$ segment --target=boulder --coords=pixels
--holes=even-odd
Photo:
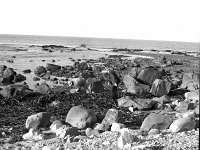
[[[178,106],[175,108],[177,112],[178,111],[183,111],[192,110],[194,108],[194,104],[192,103],[181,101],[183,102],[179,102]]]
[[[27,70],[23,70],[23,72],[24,74],[31,73],[31,70],[29,69],[25,69]]]
[[[122,149],[124,148],[126,144],[130,144],[134,142],[134,138],[132,134],[130,132],[128,128],[124,128],[120,130],[120,137],[118,139],[118,147]]]
[[[191,101],[189,100],[194,101],[199,101],[199,90],[194,90],[196,91],[187,92],[183,95],[185,95],[185,101],[189,101],[187,100]]]
[[[63,126],[56,130],[55,132],[57,137],[61,138],[62,139],[63,139],[68,136],[70,137],[75,136],[77,136],[81,133],[78,132],[78,128],[74,127],[70,127],[63,125]]]
[[[172,132],[176,132],[189,131],[195,129],[196,123],[193,117],[184,117],[179,119],[178,119],[173,122],[170,126],[169,128]]]
[[[134,103],[130,96],[126,96],[122,97],[118,99],[117,100],[118,106],[121,107],[129,107],[133,106]]]
[[[46,66],[46,70],[49,71],[57,71],[61,69],[61,66],[49,63],[47,63]]]
[[[93,111],[87,109],[83,106],[79,105],[80,106],[75,106],[70,109],[68,113],[66,118],[66,122],[73,126],[73,127],[77,127],[79,129],[83,129],[87,127],[91,127],[95,122],[96,124],[97,119],[95,113],[94,115]]]
[[[104,87],[104,85],[102,81],[98,81],[94,78],[88,78],[86,82],[88,87],[88,90],[91,92],[98,93],[102,93],[106,91]]]
[[[95,136],[99,136],[100,134],[99,130],[93,129],[91,128],[87,128],[85,131],[86,136],[90,138],[91,138]]]
[[[5,85],[12,84],[15,76],[16,74],[16,72],[11,68],[3,68],[2,66],[0,77],[0,85]]]
[[[166,95],[164,95],[160,97],[156,97],[152,99],[154,101],[158,103],[155,103],[154,108],[157,109],[162,109],[163,110],[165,106],[165,104],[170,102],[170,98]]]
[[[50,126],[50,119],[51,115],[49,113],[45,112],[42,112],[35,114],[28,117],[26,121],[26,128],[28,129],[32,128],[35,129],[44,128],[48,126],[49,124]]]
[[[14,81],[15,83],[25,81],[26,79],[26,77],[20,74],[18,74],[14,76]]]
[[[172,122],[172,118],[166,115],[160,114],[152,113],[146,117],[143,122],[140,128],[141,131],[147,131],[147,132],[151,129],[156,129],[163,130],[168,128]]]
[[[191,91],[199,89],[199,75],[198,74],[190,73],[184,73],[183,76],[182,83],[180,87],[181,88],[187,89],[187,90]]]
[[[116,132],[114,131],[120,132],[121,129],[126,127],[124,124],[120,123],[118,123],[114,122],[113,124],[112,122],[111,131]]]
[[[142,84],[138,82],[135,78],[130,76],[131,75],[125,75],[123,79],[123,81],[126,87],[128,93],[137,94],[141,94],[143,92],[149,92],[150,88],[148,85]]]
[[[87,62],[82,62],[78,64],[78,69],[81,70],[87,70],[88,69],[88,65]]]
[[[38,83],[35,87],[35,92],[37,92],[43,94],[47,94],[50,90],[50,88],[48,84],[44,82],[39,85]]]
[[[156,79],[153,83],[152,87],[151,88],[150,93],[155,96],[160,96],[167,95],[170,91],[171,83],[167,81],[160,79]]]
[[[6,98],[8,98],[18,96],[26,96],[31,93],[32,93],[32,90],[29,89],[27,85],[23,85],[23,84],[21,85],[8,85],[3,87],[1,91],[0,89],[0,95],[1,95]]]
[[[63,126],[63,124],[60,120],[56,120],[51,124],[50,129],[53,133],[54,132],[58,129]]]
[[[137,79],[138,81],[142,81],[141,82],[151,86],[155,80],[156,79],[162,78],[161,77],[162,75],[160,71],[154,68],[143,68],[135,67],[131,69],[128,74],[133,77]]]
[[[133,105],[132,106],[135,111],[135,109],[142,110],[149,110],[154,108],[154,107],[157,103],[157,102],[150,99],[134,99],[133,101]]]
[[[45,67],[41,66],[38,66],[34,71],[35,75],[39,76],[43,76],[47,71]]]
[[[114,109],[109,109],[106,114],[103,120],[102,119],[102,124],[109,125],[111,126],[114,122],[118,122],[119,116],[120,115],[118,110]]]
[[[31,128],[28,133],[25,134],[21,137],[25,140],[36,140],[36,141],[40,140],[44,140],[44,135],[37,129],[33,129]]]

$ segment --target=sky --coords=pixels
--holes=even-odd
[[[83,37],[115,38],[126,39],[158,40],[171,41],[200,42],[200,0],[0,0],[0,34],[13,34],[36,35],[66,36]]]

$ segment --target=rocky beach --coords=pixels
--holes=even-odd
[[[152,50],[120,48],[95,48],[82,44],[74,47],[57,45],[31,45],[9,44],[0,44],[0,149],[5,150],[51,150],[92,149],[103,149],[158,150],[199,150],[199,52],[164,50]],[[83,78],[88,87],[90,87],[89,92],[84,89],[77,90],[75,86],[69,86],[68,81],[75,78]],[[117,92],[114,94],[112,90],[115,83],[112,83],[112,76],[105,80],[103,73],[108,70],[112,70],[115,73],[113,78],[120,78],[119,83],[117,83]]]

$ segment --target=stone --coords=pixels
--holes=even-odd
[[[126,127],[124,124],[120,123],[118,123],[114,122],[113,124],[112,122],[111,131],[116,132],[114,131],[120,132],[121,129]]]
[[[84,89],[84,90],[88,90],[87,84],[85,79],[81,77],[77,77],[79,78],[73,78],[69,79],[68,84],[69,86],[73,86],[76,90],[78,92]]]
[[[57,137],[61,138],[62,139],[63,139],[68,136],[68,137],[77,136],[81,133],[78,132],[78,128],[74,127],[68,127],[64,125],[63,126],[56,130],[55,132]]]
[[[89,89],[90,93],[94,92],[95,93],[102,93],[106,91],[104,87],[103,81],[93,81],[95,82],[91,82],[88,86],[88,91]],[[88,83],[88,80],[87,81]]]
[[[135,67],[131,69],[128,74],[135,78],[139,81],[141,81],[146,84],[151,86],[155,80],[156,79],[162,78],[161,77],[162,75],[160,71],[154,68],[143,68]]]
[[[33,129],[31,128],[28,133],[25,134],[21,137],[25,140],[44,140],[44,135],[37,129]]]
[[[85,131],[86,136],[90,138],[97,136],[101,135],[100,134],[99,130],[94,129],[90,128],[87,128]]]
[[[22,71],[24,72],[22,73],[26,74],[31,73],[31,70],[30,69],[26,69]]]
[[[66,118],[66,122],[70,124],[74,127],[77,127],[79,129],[83,129],[89,127],[91,127],[95,122],[96,124],[97,119],[96,116],[93,111],[87,109],[83,106],[80,105],[76,106],[75,106],[70,109],[68,113]]]
[[[20,74],[18,74],[14,76],[14,83],[21,82],[26,80],[26,77]]]
[[[46,66],[46,70],[49,71],[57,71],[61,69],[61,66],[49,63],[47,63]]]
[[[95,130],[104,131],[108,131],[110,129],[110,125],[103,124],[101,123],[97,123],[94,127]]]
[[[195,112],[191,111],[187,111],[189,112],[185,112],[183,115],[183,117],[195,117]]]
[[[41,149],[44,150],[55,150],[53,147],[49,146],[45,146]]]
[[[3,68],[1,69],[0,80],[0,85],[4,85],[3,86],[5,85],[12,84],[15,76],[16,74],[16,72],[11,68],[9,68],[5,67],[7,68]]]
[[[150,110],[154,108],[154,107],[157,103],[157,102],[150,99],[141,99],[137,98],[139,99],[134,99],[133,101],[133,105],[132,106],[135,111],[135,109],[142,110]]]
[[[50,88],[48,84],[44,82],[39,85],[38,84],[35,86],[35,90],[33,91],[43,94],[47,94],[50,90]]]
[[[41,66],[38,66],[34,71],[35,75],[40,76],[44,75],[47,71],[45,67]]]
[[[131,107],[134,103],[130,96],[124,96],[118,99],[117,100],[118,106],[121,107]]]
[[[192,101],[199,101],[199,90],[194,90],[196,91],[187,92],[184,94],[185,98],[185,101],[191,100]]]
[[[0,95],[1,95],[6,98],[14,97],[18,95],[19,96],[25,96],[33,92],[32,91],[32,90],[29,89],[27,85],[21,84],[23,85],[8,85],[3,87],[1,91],[0,89]]]
[[[156,79],[153,83],[153,84],[150,90],[150,93],[155,96],[160,96],[167,95],[170,91],[171,83],[167,81],[160,79]]]
[[[50,121],[51,115],[49,113],[45,112],[42,112],[35,114],[28,117],[26,121],[26,127],[27,129],[34,128],[32,129],[44,128],[48,126],[49,124],[50,126]]]
[[[122,149],[124,148],[126,144],[130,144],[134,141],[133,136],[130,132],[128,128],[124,128],[120,130],[120,134],[121,134],[119,138],[118,139],[118,147]]]
[[[195,129],[196,123],[193,117],[183,117],[185,118],[180,118],[176,120],[171,124],[169,128],[171,131],[172,132],[176,132],[189,131]]]
[[[190,73],[184,73],[183,76],[182,83],[180,87],[181,88],[187,89],[187,90],[191,91],[199,89],[199,75],[198,74]]]
[[[160,130],[158,129],[151,129],[148,133],[148,135],[155,135],[160,133]]]
[[[175,109],[178,111],[183,111],[192,110],[194,108],[194,104],[192,103],[181,101],[181,103],[180,101],[178,105]]]
[[[111,126],[113,124],[111,123],[118,122],[119,116],[120,115],[118,110],[114,109],[109,109],[106,114],[103,120],[102,119],[102,124],[109,125]]]
[[[123,79],[123,81],[126,87],[128,93],[137,94],[141,94],[143,92],[149,92],[150,88],[148,85],[142,84],[138,82],[135,78],[129,75],[125,75]]]
[[[146,117],[143,122],[140,128],[140,131],[147,131],[147,132],[151,129],[156,129],[163,130],[168,128],[172,122],[172,118],[166,115],[160,114],[152,113]]]
[[[53,133],[54,132],[58,129],[63,126],[63,124],[60,120],[56,120],[51,124],[50,129]]]
[[[199,106],[198,104],[194,110],[195,113],[198,117],[199,115]]]

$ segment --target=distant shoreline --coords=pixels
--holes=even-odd
[[[13,44],[18,45],[29,45],[27,46],[34,45],[38,46],[47,45],[60,45],[68,47],[75,47],[84,44],[88,47],[91,48],[116,49],[121,48],[133,49],[152,50],[158,50],[160,51],[165,50],[180,51],[184,51],[191,52],[189,51],[195,52],[199,52],[200,48],[200,43],[190,42],[185,42],[165,41],[141,40],[121,39],[97,38],[81,37],[70,37],[50,36],[41,36],[33,35],[35,36],[25,35],[12,35],[0,34],[0,44],[9,44],[9,45]]]

